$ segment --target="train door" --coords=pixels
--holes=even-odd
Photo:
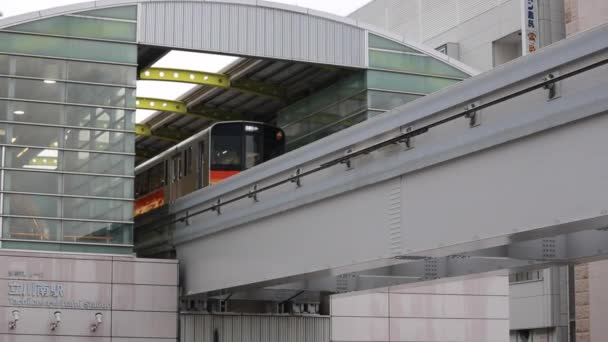
[[[178,153],[171,158],[171,171],[170,198],[171,200],[175,200],[181,196],[180,188],[179,184],[182,177],[182,161],[181,154]]]

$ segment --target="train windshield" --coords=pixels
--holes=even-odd
[[[284,138],[281,130],[270,126],[247,123],[228,123],[214,126],[211,135],[212,139],[211,148],[211,170],[224,171],[241,171],[252,167],[277,156],[284,152]]]

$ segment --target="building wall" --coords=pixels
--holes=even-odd
[[[0,161],[0,222],[2,226],[1,248],[77,252],[130,254],[132,250],[134,130],[135,90],[137,54],[136,37],[136,7],[128,6],[115,9],[86,11],[79,16],[69,15],[59,16],[17,25],[0,30],[0,148],[2,157]]]
[[[0,342],[176,342],[177,338],[178,267],[177,261],[76,254],[55,254],[1,250],[0,255],[0,318]],[[94,332],[91,328],[97,313],[102,313],[102,322]],[[18,311],[19,318],[14,329],[10,329],[8,322],[13,320],[13,311]],[[55,330],[50,329],[58,310],[62,320]]]
[[[566,33],[568,36],[594,27],[608,22],[608,2],[604,0],[565,0],[565,11]]]
[[[581,300],[577,302],[577,317],[576,321],[577,331],[577,342],[600,342],[605,341],[608,334],[608,326],[605,321],[608,316],[608,297],[606,294],[608,287],[608,260],[603,260],[580,266],[581,270],[581,275],[576,282],[576,298]],[[584,279],[585,273],[586,267],[588,277]]]
[[[552,267],[546,269],[515,273],[511,275],[512,280],[509,287],[510,291],[510,325],[512,342],[528,342],[522,336],[530,335],[533,341],[553,342],[568,341],[569,314],[568,293],[568,272],[567,267]],[[520,275],[529,275],[521,279],[512,279]]]
[[[492,42],[519,30],[521,26],[521,6],[519,0],[493,0],[485,1],[469,0],[431,1],[409,0],[402,1],[388,0],[375,0],[353,13],[351,17],[398,33],[412,40],[423,43],[432,48],[436,48],[447,43],[459,43],[459,59],[464,63],[483,71],[493,68]]]
[[[451,0],[447,1],[439,0],[375,0],[351,14],[352,18],[367,22],[397,33],[433,48],[437,48],[447,43],[457,43],[459,47],[459,60],[466,64],[483,71],[490,70],[496,65],[522,55],[520,50],[515,44],[511,51],[495,51],[494,42],[521,31],[522,21],[522,0]],[[563,21],[564,12],[563,0],[540,0],[540,26],[541,47],[565,37]],[[496,53],[505,55],[494,58]]]
[[[214,342],[218,341],[227,342],[329,342],[330,326],[330,320],[329,316],[309,315],[275,315],[265,314],[261,315],[245,314],[211,314],[189,313],[180,313],[180,342]]]
[[[337,342],[358,341],[401,341],[406,342],[462,341],[509,342],[509,293],[507,276],[486,276],[485,277],[453,280],[443,280],[390,287],[369,292],[337,295],[331,297],[331,309],[332,323],[331,340]]]

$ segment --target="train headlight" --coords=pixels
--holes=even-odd
[[[259,131],[259,127],[250,125],[246,125],[245,127],[245,131],[248,132],[255,132]]]

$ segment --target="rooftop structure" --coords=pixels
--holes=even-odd
[[[312,10],[260,1],[144,1],[121,0],[90,2],[44,10],[0,20],[0,117],[2,128],[2,247],[85,252],[132,253],[133,183],[134,164],[158,153],[204,128],[214,121],[242,118],[276,123],[285,130],[291,150],[469,77],[475,71],[438,52],[352,20]],[[218,73],[199,72],[195,65],[184,65],[178,69],[158,68],[155,63],[173,49],[229,55],[240,57]],[[137,79],[193,83],[196,87],[177,99],[136,98]],[[135,122],[135,109],[159,109],[144,122]]]

